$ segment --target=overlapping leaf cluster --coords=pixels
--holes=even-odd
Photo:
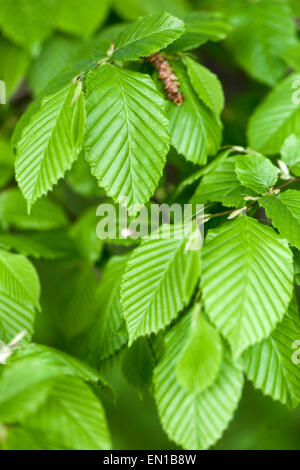
[[[299,281],[300,219],[300,102],[294,94],[299,80],[299,46],[290,3],[280,0],[240,1],[225,1],[220,11],[192,11],[192,5],[183,1],[115,1],[112,7],[126,21],[99,30],[109,11],[110,1],[69,2],[20,0],[0,0],[1,50],[4,56],[8,97],[14,95],[24,74],[34,98],[13,129],[10,148],[8,141],[12,127],[0,129],[0,363],[0,447],[7,449],[107,449],[112,445],[100,392],[109,387],[97,372],[114,357],[120,362],[124,375],[141,395],[148,389],[154,396],[162,426],[171,440],[186,449],[207,449],[219,439],[234,415],[246,377],[262,392],[292,409],[300,404],[300,368],[292,362],[293,346],[300,337],[300,320],[295,286]],[[157,233],[138,239],[100,240],[96,234],[96,206],[101,201],[125,205],[131,217],[138,214],[140,206],[154,201],[205,204],[205,245],[189,249],[196,233],[179,225],[161,226]],[[196,55],[206,42],[225,40],[226,52],[253,78],[273,87],[253,112],[248,123],[248,147],[228,141],[222,148],[222,113],[225,102],[222,86],[216,75]],[[159,51],[175,73],[185,100],[180,106],[170,101],[148,57]],[[55,344],[56,349],[31,341],[36,326],[43,316],[51,319],[57,339],[36,335],[45,344]],[[175,160],[175,165],[189,168],[187,179],[181,177],[177,187],[167,185],[165,167]],[[284,78],[288,65],[295,70]]]

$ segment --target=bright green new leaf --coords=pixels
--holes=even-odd
[[[300,402],[300,375],[299,366],[293,363],[292,358],[293,351],[292,346],[294,342],[299,340],[300,336],[300,322],[298,306],[294,298],[291,303],[289,308],[281,323],[280,322],[269,338],[267,338],[260,343],[248,349],[244,354],[243,359],[246,372],[248,379],[252,381],[255,387],[263,391],[264,394],[271,396],[274,400],[278,400],[282,403],[295,408]]]
[[[282,146],[285,140],[290,134],[294,133],[298,134],[300,131],[300,105],[299,92],[297,89],[297,81],[300,80],[300,74],[292,74],[277,85],[267,96],[257,108],[251,116],[248,127],[248,135],[250,147],[266,155],[272,155],[280,152]]]
[[[248,155],[235,156],[236,170],[237,176],[242,185],[255,191],[256,193],[263,194],[267,192],[269,188],[275,185],[278,179],[278,169],[272,164],[270,160],[261,155],[255,154]]]
[[[165,114],[163,100],[149,76],[110,65],[102,65],[99,69],[88,74],[87,83],[87,134],[86,139],[87,159],[90,164],[92,172],[97,178],[100,184],[115,201],[125,204],[134,211],[136,205],[145,203],[153,194],[161,177],[169,145],[168,121]]]
[[[40,284],[36,270],[29,260],[27,260],[24,256],[10,253],[0,249],[0,290],[16,301],[28,305],[32,305],[35,307],[39,308]]]
[[[141,18],[135,23],[131,25],[121,33],[116,40],[114,47],[115,51],[113,57],[117,60],[135,60],[143,56],[148,56],[157,51],[164,48],[183,34],[184,30],[184,23],[179,19],[172,16],[168,13],[162,13],[164,14],[151,15]]]
[[[173,62],[172,67],[179,79],[180,85],[180,89],[184,96],[185,100],[181,107],[168,101],[167,108],[170,121],[171,139],[172,144],[180,154],[184,155],[187,160],[197,164],[204,165],[207,160],[207,156],[215,154],[218,150],[221,142],[221,134],[222,126],[219,120],[210,109],[203,105],[196,93],[191,85],[187,72],[184,66],[181,62]]]
[[[80,82],[75,85],[70,85],[51,95],[43,98],[40,108],[30,119],[28,124],[23,131],[22,137],[17,146],[16,169],[16,178],[30,209],[33,203],[52,188],[71,166],[76,159],[81,148],[85,124],[85,110],[82,92],[77,96],[77,92]]]
[[[61,207],[54,203],[49,199],[43,198],[36,203],[32,209],[30,215],[28,215],[26,207],[26,202],[20,191],[15,187],[4,191],[0,195],[0,224],[3,229],[13,228],[23,230],[37,230],[41,231],[62,228],[68,224],[68,220],[66,215]]]
[[[165,431],[170,438],[185,449],[206,449],[212,445],[219,439],[231,420],[240,398],[243,385],[243,376],[240,361],[234,363],[227,352],[225,356],[218,375],[211,386],[199,393],[189,393],[178,382],[176,376],[176,366],[178,357],[181,352],[184,341],[188,333],[190,322],[190,315],[186,315],[166,336],[164,355],[154,372],[155,397],[161,422]]]
[[[293,263],[292,254],[286,241],[278,236],[272,228],[261,224],[256,220],[246,216],[240,216],[235,221],[231,221],[209,232],[203,251],[203,267],[202,286],[206,312],[211,320],[228,340],[235,357],[239,356],[247,347],[260,341],[271,333],[286,311],[292,295],[293,287]]]
[[[276,196],[273,194],[267,195],[259,199],[259,204],[265,209],[267,217],[271,219],[273,224],[279,231],[280,235],[288,240],[292,246],[300,249],[300,191],[292,190],[287,190],[287,191],[280,193]]]
[[[185,62],[192,86],[200,98],[212,111],[218,115],[222,112],[224,105],[224,96],[221,84],[217,76],[208,69],[189,57],[185,57]]]
[[[139,337],[158,331],[168,325],[188,303],[200,276],[200,250],[188,250],[188,243],[192,236],[192,232],[183,233],[183,227],[164,225],[159,232],[155,233],[144,239],[139,247],[134,250],[127,264],[126,272],[123,277],[121,288],[121,302],[129,336],[130,345]]]
[[[221,338],[216,330],[204,317],[201,313],[201,307],[198,303],[192,311],[191,318],[191,322],[187,338],[179,355],[177,360],[176,371],[178,381],[185,390],[191,393],[196,393],[201,392],[210,386],[216,379],[219,373],[223,357],[223,350]]]

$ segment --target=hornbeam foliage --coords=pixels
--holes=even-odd
[[[299,448],[300,361],[300,79],[299,2],[292,0],[112,0],[0,0],[0,450],[98,450],[139,448],[202,450],[216,445],[221,449]],[[149,218],[158,212],[157,224]],[[107,232],[100,234],[105,221]],[[178,220],[176,209],[184,215]],[[169,221],[163,210],[169,209]]]
[[[286,240],[280,238],[272,229],[245,215],[241,215],[235,220],[227,223],[208,233],[206,242],[203,252],[203,270],[202,283],[203,295],[207,314],[229,342],[234,356],[238,356],[246,347],[259,341],[270,334],[277,324],[283,317],[292,295],[293,285],[293,257]],[[224,275],[225,265],[227,269]]]
[[[78,86],[70,85],[56,93],[43,99],[39,111],[31,117],[29,124],[24,130],[17,149],[16,166],[16,178],[25,198],[27,199],[29,208],[37,199],[50,190],[71,166],[80,151],[85,123],[85,111],[81,90],[77,96]]]
[[[87,159],[90,164],[92,173],[110,196],[119,202],[126,200],[129,207],[147,202],[157,187],[165,162],[165,158],[169,148],[169,141],[168,122],[165,114],[163,98],[158,94],[152,79],[146,75],[123,69],[115,65],[103,64],[98,70],[89,72],[87,80],[87,130],[86,137]]]
[[[273,332],[269,338],[247,350],[244,355],[244,363],[247,376],[253,383],[255,387],[260,389],[266,394],[271,396],[274,400],[278,400],[284,404],[294,407],[300,403],[300,377],[290,357],[290,351],[288,345],[299,339],[300,325],[298,307],[294,298],[291,303],[282,321]],[[260,360],[264,356],[264,361]]]
[[[132,254],[128,261],[126,270],[122,280],[121,289],[121,304],[129,335],[129,345],[138,337],[158,331],[168,325],[188,303],[199,278],[201,270],[201,259],[199,251],[187,250],[187,244],[193,232],[181,234],[185,229],[181,226],[166,226],[162,227],[161,232],[143,240],[141,244]],[[170,232],[169,239],[166,233]]]

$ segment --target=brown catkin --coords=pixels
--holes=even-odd
[[[179,90],[180,85],[178,77],[176,76],[169,63],[160,53],[155,53],[146,59],[150,62],[153,63],[158,73],[160,81],[161,79],[165,85],[165,91],[166,89],[168,99],[174,103],[179,106],[184,103],[184,96]]]

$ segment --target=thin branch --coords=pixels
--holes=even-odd
[[[287,186],[297,181],[300,181],[300,178],[294,177],[292,178],[288,181],[276,189],[279,189],[280,191]]]

